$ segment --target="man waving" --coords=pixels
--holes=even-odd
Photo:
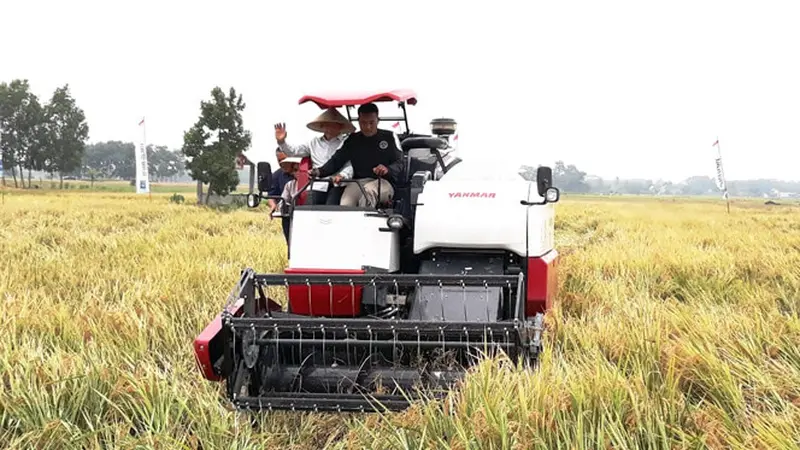
[[[354,132],[355,128],[348,119],[343,116],[334,108],[329,108],[306,125],[309,129],[322,133],[322,135],[314,138],[308,142],[297,145],[291,145],[285,141],[287,134],[284,123],[275,124],[275,137],[280,149],[288,156],[311,157],[312,167],[319,167],[326,163],[333,154],[342,144],[348,134]],[[337,205],[343,192],[344,188],[339,185],[340,181],[349,179],[352,175],[352,168],[347,163],[339,172],[330,179],[327,190],[323,192],[315,191],[311,192],[310,204],[320,204]]]
[[[396,135],[392,132],[378,128],[378,108],[373,102],[359,106],[358,117],[360,131],[350,135],[328,161],[323,166],[310,170],[309,175],[316,177],[325,177],[337,172],[348,162],[353,166],[353,180],[362,186],[367,198],[362,195],[362,190],[354,183],[348,183],[341,197],[341,206],[367,206],[376,207],[378,203],[390,202],[394,194],[393,182],[397,182],[402,170],[402,155]],[[380,182],[380,200],[377,196]]]

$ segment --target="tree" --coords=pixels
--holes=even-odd
[[[85,175],[92,171],[96,178],[117,178],[132,181],[135,177],[135,146],[133,142],[108,141],[94,143],[87,146],[82,161],[82,170]],[[178,176],[184,174],[184,159],[180,150],[168,150],[166,146],[159,146],[147,145],[148,157],[148,172],[153,179],[163,179]]]
[[[82,163],[84,170],[88,170],[92,169],[101,173],[104,178],[118,178],[126,180],[133,180],[135,177],[135,145],[131,142],[111,141],[94,143],[86,147]]]
[[[653,194],[654,192],[651,188],[653,184],[652,180],[646,179],[627,179],[621,181],[618,187],[618,193],[635,195],[648,194]]]
[[[576,166],[571,164],[568,166],[562,161],[557,161],[553,170],[553,178],[554,185],[558,186],[563,192],[586,193],[590,191],[590,186],[585,182],[586,173],[577,169]]]
[[[24,187],[23,169],[28,168],[30,178],[30,172],[38,168],[41,162],[42,137],[43,111],[36,95],[31,92],[28,81],[16,79],[9,84],[5,83],[0,84],[0,133],[2,133],[2,149],[3,166],[11,168],[12,177],[17,188],[17,170],[19,174],[22,187]]]
[[[209,184],[209,194],[205,200],[206,205],[212,192],[219,196],[224,196],[236,189],[239,179],[235,164],[235,160],[238,154],[245,151],[251,143],[251,133],[243,128],[242,111],[246,108],[241,95],[237,96],[234,88],[230,88],[227,98],[220,87],[216,87],[211,91],[212,101],[201,101],[201,116],[193,127],[184,134],[183,154],[189,159],[186,165],[190,175],[195,180]]]
[[[50,102],[46,107],[48,147],[46,154],[46,170],[50,173],[59,172],[60,186],[63,188],[63,179],[64,175],[80,169],[89,130],[83,110],[78,107],[69,92],[69,84],[56,89]]]
[[[684,195],[708,195],[719,191],[713,179],[707,176],[693,176],[686,179],[682,187],[681,192]]]
[[[526,165],[522,165],[519,170],[519,174],[524,180],[534,182],[536,181],[536,177],[537,167]]]
[[[25,158],[22,165],[28,171],[28,187],[32,187],[32,172],[35,170],[39,171],[44,169],[45,165],[45,158],[48,141],[47,134],[46,109],[41,106],[36,96],[32,95],[31,101],[28,106],[26,113],[29,127],[26,133],[26,141]]]
[[[178,175],[184,168],[184,163],[182,154],[178,151],[169,151],[166,146],[156,146],[148,145],[148,172],[153,178],[162,180],[168,178]]]

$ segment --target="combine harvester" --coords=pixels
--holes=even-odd
[[[382,409],[403,410],[416,398],[441,398],[477,359],[500,349],[512,359],[534,364],[542,347],[543,318],[555,295],[557,252],[554,248],[554,203],[559,200],[559,190],[553,186],[550,167],[538,167],[536,183],[524,180],[514,167],[485,175],[486,161],[466,162],[455,156],[448,137],[455,132],[455,121],[438,119],[432,122],[432,135],[400,134],[405,173],[397,183],[393,202],[372,208],[305,205],[308,188],[314,189],[306,157],[297,178],[303,189],[288,208],[292,218],[290,261],[284,273],[262,274],[246,268],[221,313],[196,337],[194,348],[202,373],[209,380],[226,382],[227,397],[240,409],[371,412]],[[403,121],[407,124],[406,105],[416,105],[415,93],[405,90],[350,95],[301,97],[300,104],[313,101],[321,108],[344,107],[352,121],[351,108],[369,102],[398,102],[403,117],[380,117],[380,121]],[[258,164],[259,192],[248,197],[249,207],[257,207],[272,182],[269,163]],[[263,292],[266,286],[285,286],[288,301],[285,309]]]

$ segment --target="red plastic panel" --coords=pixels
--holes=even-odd
[[[361,311],[361,297],[363,286],[359,285],[342,285],[312,284],[310,287],[304,284],[289,284],[288,289],[288,298],[292,313],[301,315],[334,317],[335,316],[358,316]],[[293,268],[286,268],[285,274],[318,274],[333,275],[364,274],[363,270],[312,269]]]
[[[211,353],[212,341],[216,339],[222,328],[221,317],[221,313],[214,318],[194,340],[194,350],[197,362],[205,378],[212,381],[219,381],[220,377],[213,372],[212,366],[213,362]],[[243,301],[241,299],[228,310],[235,316],[239,316],[242,312]],[[214,355],[215,359],[219,355]]]
[[[534,316],[539,312],[543,313],[550,309],[557,293],[558,285],[557,275],[558,253],[555,249],[540,257],[528,258],[527,269],[526,316],[530,317]]]

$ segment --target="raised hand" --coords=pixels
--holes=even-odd
[[[275,129],[275,135],[276,141],[280,144],[284,142],[286,138],[287,134],[285,126],[285,123],[279,123],[274,125]]]

